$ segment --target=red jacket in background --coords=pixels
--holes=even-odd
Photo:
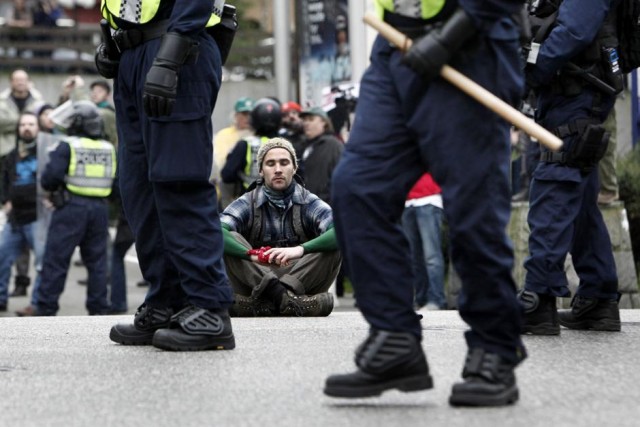
[[[407,200],[416,199],[424,197],[441,193],[441,189],[429,173],[425,173],[414,185],[407,196]]]

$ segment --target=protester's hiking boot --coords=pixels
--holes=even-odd
[[[355,362],[358,369],[354,373],[335,375],[331,375],[326,379],[324,393],[329,396],[336,397],[354,398],[376,396],[389,389],[397,389],[404,392],[418,391],[432,388],[433,384],[426,358],[419,339],[411,333],[401,332],[393,332],[378,330],[372,328],[367,339],[356,349]]]
[[[153,337],[153,345],[158,348],[166,350],[179,351],[224,350],[230,350],[236,347],[229,314],[227,309],[213,309],[209,310],[193,306],[188,306],[171,317],[171,321],[168,328],[157,330]]]
[[[514,365],[508,362],[497,354],[488,352],[480,348],[473,348],[468,351],[462,375],[464,381],[453,385],[449,401],[450,405],[457,406],[501,406],[515,403],[519,397],[519,393],[514,372]]]
[[[7,304],[3,303],[0,303],[0,312],[6,312],[7,310]]]
[[[35,307],[31,305],[29,305],[20,310],[16,310],[15,313],[18,317],[29,317],[34,316],[35,312]]]
[[[255,298],[250,296],[246,296],[235,294],[235,301],[232,307],[229,308],[229,315],[232,317],[264,317],[277,315],[277,311],[273,302],[259,298]]]
[[[112,327],[110,333],[110,339],[117,343],[125,345],[151,345],[155,331],[159,329],[168,327],[173,311],[169,308],[153,308],[144,304],[138,308],[134,318],[133,324],[118,324]]]
[[[560,335],[560,325],[558,319],[558,315],[555,296],[543,294],[538,294],[531,291],[523,290],[518,293],[518,299],[524,310],[522,333],[536,335]]]
[[[603,299],[587,298],[576,295],[573,299],[569,310],[563,310],[559,312],[559,323],[566,328],[580,330],[609,331],[621,331],[620,315],[617,301]]]
[[[15,286],[13,292],[9,295],[12,297],[19,297],[27,295],[27,289],[31,282],[29,276],[25,276],[17,275],[14,280]]]
[[[616,201],[619,200],[619,196],[617,192],[604,191],[600,191],[597,198],[597,204],[601,206],[608,206],[612,204]]]
[[[517,193],[512,196],[511,201],[514,202],[528,202],[529,200],[529,187],[527,186],[521,190]]]
[[[279,315],[284,316],[313,317],[322,317],[327,316],[332,312],[334,304],[333,295],[330,293],[321,293],[314,295],[296,295],[291,290],[287,290],[283,295],[279,308]]]

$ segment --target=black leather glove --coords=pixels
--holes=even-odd
[[[150,117],[171,116],[177,93],[179,71],[189,57],[196,53],[198,44],[190,38],[173,32],[164,35],[158,52],[147,74],[143,90],[143,102],[145,113]]]
[[[115,59],[111,59],[107,53],[107,48],[104,42],[100,43],[96,49],[95,58],[95,64],[98,71],[100,75],[106,78],[111,79],[116,77],[120,61],[119,62],[119,58]]]
[[[402,60],[403,63],[409,66],[428,80],[431,80],[439,76],[442,66],[448,63],[452,57],[466,41],[473,37],[477,30],[470,18],[463,9],[458,8],[454,14],[447,21],[443,27],[434,30],[430,32],[425,36],[415,41]]]

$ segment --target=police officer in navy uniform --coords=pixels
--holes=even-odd
[[[102,0],[102,15],[110,24],[113,42],[108,37],[97,50],[96,64],[103,77],[114,77],[114,97],[118,127],[119,151],[119,181],[124,210],[135,236],[136,248],[143,276],[150,285],[144,302],[135,315],[133,324],[116,324],[109,335],[112,340],[123,345],[152,345],[169,351],[231,349],[236,346],[227,309],[233,303],[233,293],[224,270],[222,233],[218,215],[215,187],[208,181],[212,168],[212,113],[221,83],[221,67],[225,49],[212,35],[221,23],[224,0]]]
[[[65,129],[68,136],[52,148],[49,159],[40,180],[43,189],[51,192],[51,201],[55,207],[48,230],[36,308],[33,314],[39,316],[54,316],[59,308],[58,299],[63,291],[71,258],[77,245],[88,272],[86,308],[91,315],[107,314],[109,307],[107,300],[107,270],[108,208],[106,199],[111,193],[116,170],[116,154],[112,144],[104,140],[103,119],[97,107],[91,101],[75,101],[70,108],[60,107],[63,115],[57,115],[59,126]]]
[[[469,348],[460,383],[454,384],[449,401],[452,405],[506,405],[519,399],[514,369],[526,356],[521,339],[521,310],[512,276],[513,250],[505,231],[510,215],[509,165],[510,161],[509,124],[439,77],[440,67],[447,62],[507,102],[516,104],[524,88],[518,52],[518,28],[509,16],[522,8],[521,0],[480,0],[401,2],[375,1],[380,18],[414,39],[412,47],[406,55],[382,37],[376,38],[371,55],[371,64],[362,78],[354,128],[333,176],[332,193],[336,230],[341,251],[346,259],[358,306],[370,325],[369,335],[356,351],[356,372],[328,377],[323,391],[330,396],[345,397],[373,396],[393,387],[405,392],[433,387],[428,365],[421,345],[422,329],[419,316],[413,310],[412,271],[408,257],[409,244],[398,224],[407,192],[426,170],[440,183],[450,230],[452,261],[463,283],[458,312],[471,328],[464,334]]]
[[[609,234],[597,204],[599,188],[597,163],[606,150],[608,137],[602,124],[615,104],[615,91],[607,90],[595,81],[594,77],[614,89],[621,76],[613,72],[620,65],[614,62],[616,41],[607,39],[615,30],[608,27],[615,18],[616,0],[566,0],[560,2],[538,1],[533,12],[536,17],[555,20],[546,25],[552,30],[543,36],[536,57],[529,56],[526,72],[527,85],[533,88],[537,96],[536,120],[564,140],[561,153],[553,153],[543,150],[530,187],[530,206],[528,221],[531,232],[529,240],[530,255],[525,261],[526,279],[520,298],[525,308],[525,333],[541,335],[556,335],[560,333],[560,325],[573,329],[590,329],[604,331],[619,331],[618,280]],[[572,255],[573,264],[580,280],[571,310],[556,311],[556,297],[570,297],[564,266],[568,252]],[[589,80],[579,76],[576,66],[591,74]]]

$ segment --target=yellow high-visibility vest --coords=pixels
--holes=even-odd
[[[382,20],[385,11],[396,13],[407,17],[427,19],[432,18],[438,14],[443,8],[447,0],[422,0],[418,2],[414,0],[375,0],[375,6],[376,12]]]
[[[118,28],[112,17],[115,17],[136,24],[145,24],[152,20],[156,14],[160,6],[161,0],[130,0],[126,1],[120,0],[101,0],[101,11],[102,15],[109,23],[112,28],[116,29]],[[212,0],[212,14],[205,27],[212,27],[220,22],[225,0]]]
[[[70,146],[70,161],[65,181],[67,189],[73,194],[91,197],[106,197],[111,194],[113,181],[115,177],[116,167],[116,155],[114,145],[104,140],[96,140],[85,138],[72,137],[64,140]]]
[[[265,137],[252,136],[244,139],[247,143],[246,159],[246,163],[243,176],[242,177],[245,190],[252,183],[260,177],[259,172],[259,166],[257,163],[257,154],[261,145],[269,141],[269,138]]]

